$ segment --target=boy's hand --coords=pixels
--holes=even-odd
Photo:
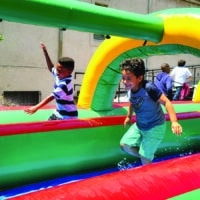
[[[172,129],[172,132],[177,135],[181,135],[182,131],[182,129],[181,125],[177,122],[172,122],[172,127],[171,125]]]
[[[26,113],[31,115],[32,114],[33,114],[38,110],[36,106],[31,106],[33,107],[30,107],[24,110],[25,113],[26,111]]]
[[[124,126],[125,128],[127,124],[131,124],[131,118],[130,117],[126,117],[124,121]]]
[[[45,44],[41,42],[40,45],[43,50],[46,50],[46,48]]]

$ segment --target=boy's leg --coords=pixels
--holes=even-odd
[[[53,113],[48,119],[48,121],[55,120],[62,120],[59,118]]]
[[[121,149],[127,153],[133,156],[140,157],[139,153],[137,152],[139,152],[139,148],[137,147],[132,147],[126,144],[121,144]]]
[[[176,87],[176,90],[174,95],[173,100],[179,100],[180,92],[182,88],[181,85],[180,87]]]
[[[144,157],[140,156],[141,161],[142,165],[144,165],[152,163],[152,160],[148,159]]]
[[[145,131],[142,131],[143,139],[140,146],[139,153],[141,156],[141,160],[143,164],[145,164],[149,163],[153,160],[154,156],[155,153],[163,139],[165,134],[166,128],[166,123],[165,123],[161,125],[158,125],[154,127],[149,130]]]
[[[139,150],[139,146],[141,142],[141,137],[139,129],[138,129],[136,124],[133,124],[124,135],[121,140],[120,143],[120,147],[121,145],[122,150],[133,156],[140,157],[139,152],[138,154]]]
[[[152,163],[152,162],[151,160],[141,156],[139,153],[139,148],[137,147],[132,147],[128,145],[124,144],[121,144],[121,146],[122,150],[133,156],[135,156],[141,159],[141,162],[143,165]]]

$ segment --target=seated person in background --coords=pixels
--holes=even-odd
[[[162,92],[163,93],[167,96],[169,100],[172,100],[172,83],[173,81],[169,73],[170,73],[170,68],[169,64],[165,63],[164,62],[161,66],[161,68],[162,72],[158,73],[154,80],[154,83]]]

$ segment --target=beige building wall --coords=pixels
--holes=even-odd
[[[75,72],[84,72],[91,57],[101,42],[93,39],[93,33],[81,32],[71,30],[61,31],[55,28],[44,27],[32,25],[21,24],[12,22],[2,21],[0,24],[0,34],[3,34],[4,40],[0,42],[0,95],[2,95],[4,91],[41,91],[41,99],[48,95],[52,90],[54,82],[51,75],[47,69],[44,56],[40,46],[40,42],[44,42],[46,45],[51,58],[54,63],[56,63],[59,56],[69,56],[74,58],[76,62]],[[145,14],[170,8],[181,7],[199,7],[200,5],[182,0],[83,0],[84,2],[93,3],[102,3],[107,5],[112,8],[123,10],[136,13]],[[159,68],[160,64],[164,62],[168,62],[172,66],[176,65],[177,61],[181,58],[186,59],[188,65],[199,64],[199,58],[189,55],[180,55],[170,56],[166,55],[166,56],[155,56],[147,58],[147,66],[150,68]],[[74,80],[74,84],[81,84],[82,76],[78,75],[76,80]]]

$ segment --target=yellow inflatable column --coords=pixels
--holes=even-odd
[[[200,81],[199,81],[194,90],[193,98],[192,101],[198,103],[200,103]]]

